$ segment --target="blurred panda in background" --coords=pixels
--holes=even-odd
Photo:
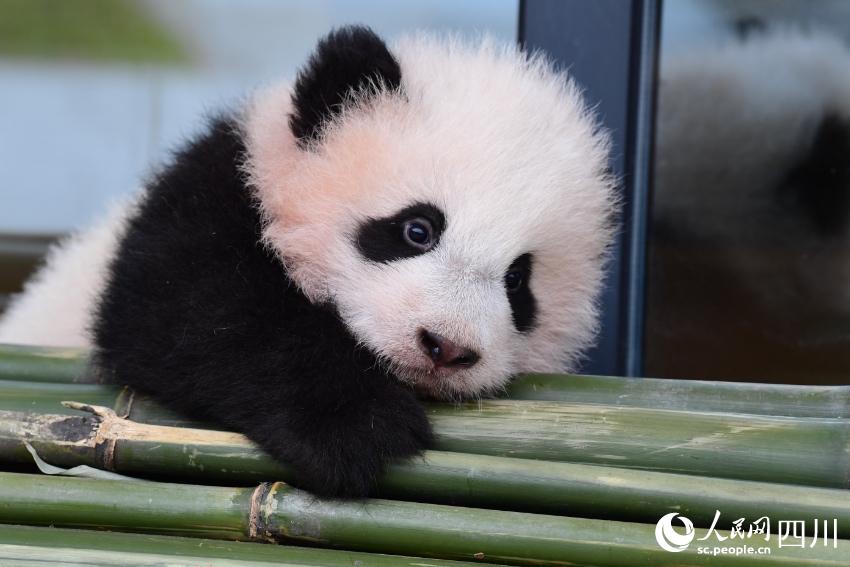
[[[647,375],[809,383],[850,383],[850,94],[850,2],[807,1],[745,2],[706,0],[665,3],[659,79],[647,305]]]

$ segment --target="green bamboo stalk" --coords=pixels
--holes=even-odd
[[[816,386],[644,378],[631,378],[577,375],[531,374],[518,377],[507,389],[507,397],[513,399],[597,404],[687,411],[737,413],[799,417],[850,418],[850,386]]]
[[[430,451],[423,458],[391,466],[379,485],[379,495],[387,498],[564,515],[653,522],[668,512],[681,512],[698,526],[709,527],[718,508],[724,512],[723,521],[766,515],[775,521],[805,518],[836,518],[841,536],[850,537],[850,501],[846,491],[702,477],[588,465]],[[208,430],[192,430],[132,423],[102,411],[104,417],[91,418],[0,412],[0,462],[19,465],[33,462],[21,439],[27,439],[47,463],[67,467],[87,465],[136,476],[179,478],[199,483],[248,484],[273,479],[289,480],[292,476],[242,436]]]
[[[476,454],[604,465],[726,478],[838,488],[847,488],[850,483],[850,420],[760,416],[737,414],[704,413],[556,402],[500,400],[455,405],[429,404],[428,413],[436,433],[435,449]],[[68,396],[80,394],[83,401],[87,395],[115,394],[115,411],[136,421],[199,427],[196,423],[188,422],[131,391],[101,386],[68,384]],[[60,395],[56,390],[50,396]]]
[[[0,379],[10,379],[34,382],[49,382],[68,383],[90,381],[94,378],[87,373],[88,361],[84,350],[71,348],[41,347],[0,344]]]
[[[259,567],[282,566],[350,567],[355,564],[364,567],[473,567],[474,563],[448,561],[343,551],[286,546],[272,546],[253,543],[154,535],[12,525],[0,525],[0,565],[37,565],[43,567],[76,566],[126,567],[130,565],[140,567],[198,567]]]
[[[88,404],[113,408],[121,416],[132,416],[134,420],[165,425],[206,428],[211,425],[190,420],[155,404],[150,398],[131,389],[107,385],[83,383],[33,382],[0,379],[0,410],[39,413],[79,415],[78,410],[64,406],[62,402],[66,400],[79,400]]]
[[[850,420],[757,416],[738,414],[703,413],[585,404],[504,400],[489,400],[477,404],[471,403],[455,406],[430,405],[428,413],[436,434],[436,448],[440,450],[557,461],[576,462],[728,478],[840,488],[847,488],[850,482]]]
[[[623,407],[509,400],[486,400],[462,405],[430,404],[428,414],[434,428],[437,450],[507,457],[593,464],[726,478],[837,488],[850,487],[850,420],[756,416],[737,414],[702,413]],[[185,424],[196,427],[144,397],[137,397],[126,389],[115,404],[122,414],[136,421],[179,426]]]
[[[718,565],[692,546],[680,553],[666,552],[657,545],[652,525],[381,500],[356,501],[322,500],[279,482],[251,488],[232,488],[145,482],[82,479],[8,473],[0,473],[0,522],[69,527],[102,527],[119,530],[300,544],[362,551],[522,565],[591,565],[598,566],[659,565]],[[798,565],[811,561],[818,565],[847,565],[850,543],[839,539],[835,545],[804,548],[780,547],[776,537],[757,543],[771,548],[770,555],[738,556],[729,565]],[[707,535],[705,530],[697,530],[697,538]]]
[[[30,382],[14,380],[0,380],[0,410],[19,411],[25,411],[37,413],[63,413],[72,414],[76,411],[62,406],[61,401],[69,399],[81,399],[91,404],[112,407],[118,402],[121,391],[115,387],[90,384],[70,384],[50,382]]]
[[[850,418],[850,386],[817,386],[642,378],[638,379],[615,377],[575,375],[532,374],[518,377],[508,388],[507,397],[520,400],[555,401],[688,411],[738,413],[798,417]],[[98,378],[86,372],[87,364],[86,354],[84,350],[0,345],[0,380],[16,380],[58,382],[99,382]]]

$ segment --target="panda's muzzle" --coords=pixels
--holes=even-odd
[[[471,367],[480,360],[480,355],[473,350],[462,346],[452,341],[441,335],[422,329],[419,333],[419,341],[421,349],[431,360],[436,368],[458,369]]]

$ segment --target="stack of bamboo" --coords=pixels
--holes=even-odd
[[[850,387],[787,386],[576,376],[524,376],[515,383],[507,398],[458,406],[430,405],[438,445],[421,459],[392,467],[381,481],[379,497],[365,501],[320,500],[285,483],[290,474],[239,434],[218,431],[169,413],[134,391],[89,383],[82,352],[4,347],[0,350],[0,470],[0,561],[0,565],[465,565],[461,561],[519,565],[850,565],[850,454]],[[656,540],[656,521],[674,511],[695,524],[693,541],[680,552],[666,551]],[[745,518],[744,527],[761,517],[769,517],[771,537],[747,537],[736,530],[735,520]],[[803,548],[777,527],[802,521],[807,529]],[[715,547],[760,546],[761,554],[710,555]]]

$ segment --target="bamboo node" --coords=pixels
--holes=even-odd
[[[248,536],[250,540],[256,540],[272,542],[276,542],[268,528],[267,515],[262,513],[267,498],[274,487],[274,483],[264,482],[257,486],[252,493],[250,500],[250,505],[248,517]]]
[[[95,455],[98,466],[104,470],[115,471],[115,467],[114,462],[117,439],[111,438],[102,443],[98,443],[95,447]]]

